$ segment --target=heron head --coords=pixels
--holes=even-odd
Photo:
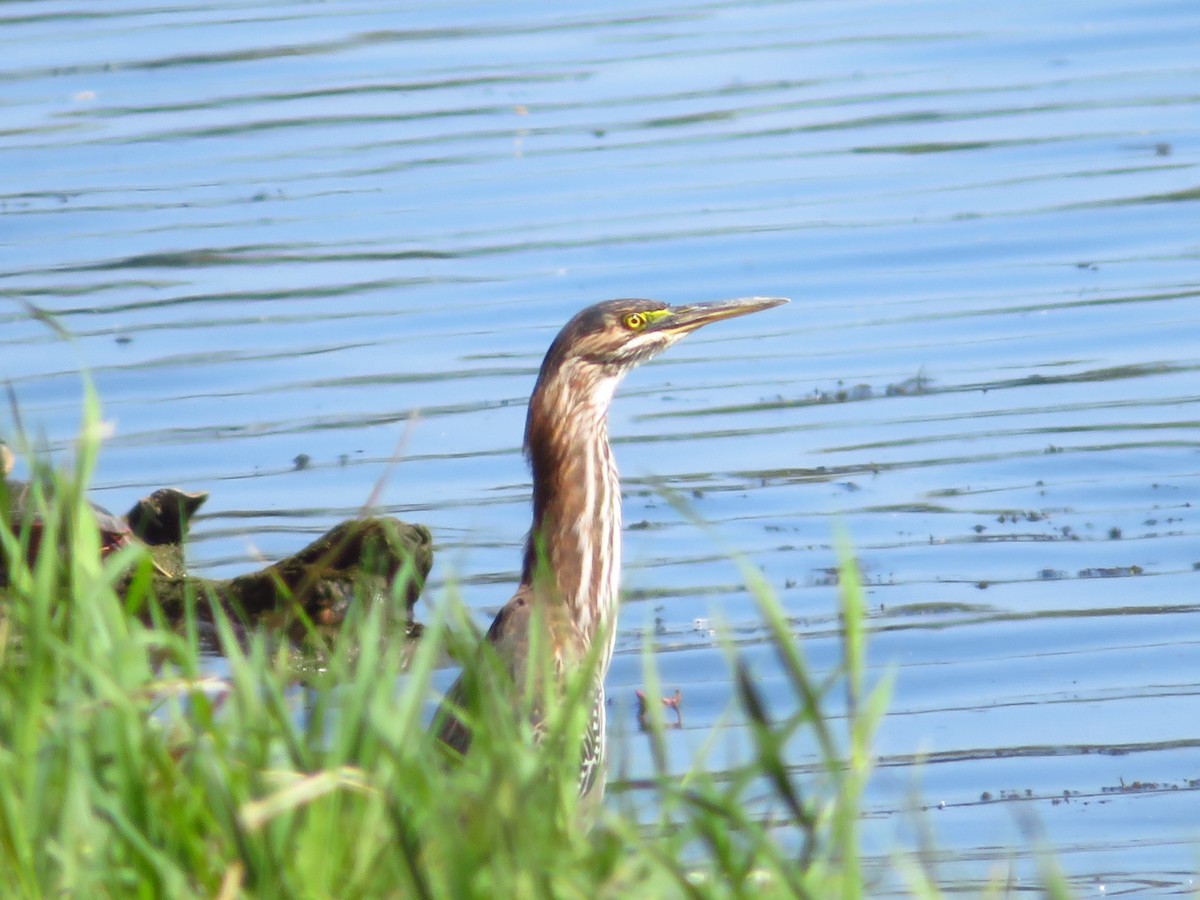
[[[599,374],[618,377],[642,362],[659,353],[693,331],[713,322],[762,310],[788,302],[783,298],[753,297],[707,303],[671,306],[660,301],[643,299],[619,299],[599,303],[581,310],[561,330],[547,353],[542,369],[542,378],[568,364],[577,364],[581,368],[595,367]]]

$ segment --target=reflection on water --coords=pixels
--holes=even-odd
[[[875,666],[898,676],[866,828],[878,853],[910,842],[900,816],[917,776],[949,881],[979,883],[978,859],[1007,859],[1031,810],[1071,871],[1135,891],[1145,877],[1176,885],[1194,867],[1195,603],[1200,268],[1195,233],[1200,136],[1192,42],[1200,12],[1182,4],[1065,3],[990,9],[946,3],[727,3],[655,8],[617,2],[583,8],[258,2],[231,9],[204,4],[79,11],[19,3],[0,10],[6,119],[0,138],[0,370],[32,427],[65,448],[78,420],[81,366],[91,371],[117,430],[98,471],[97,498],[116,509],[165,482],[213,492],[193,551],[206,573],[229,573],[292,550],[366,501],[404,433],[403,460],[382,493],[387,512],[430,524],[441,547],[435,577],[460,579],[483,616],[509,597],[528,515],[526,475],[519,451],[524,402],[548,339],[575,309],[602,297],[646,295],[674,302],[769,293],[797,298],[782,314],[699,334],[627,381],[611,422],[626,483],[627,604],[609,694],[633,697],[642,629],[655,628],[665,685],[682,688],[686,728],[670,734],[673,764],[682,771],[732,695],[714,650],[713,623],[728,625],[768,690],[777,674],[730,551],[747,555],[780,591],[813,664],[828,667],[837,656],[830,536],[834,519],[848,524],[868,580]],[[662,497],[665,484],[712,527],[703,533]],[[76,337],[68,345],[38,318],[43,309]]]

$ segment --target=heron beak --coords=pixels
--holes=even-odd
[[[773,297],[748,297],[714,302],[671,307],[668,314],[651,326],[651,330],[675,332],[686,334],[712,322],[744,315],[763,310],[789,302],[787,298]]]

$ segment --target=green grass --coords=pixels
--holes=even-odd
[[[267,634],[236,637],[231,622],[217,618],[230,673],[222,693],[208,694],[194,616],[181,629],[147,625],[134,609],[153,609],[147,558],[133,549],[99,563],[97,537],[81,501],[97,446],[94,399],[73,472],[55,474],[43,545],[69,551],[41,553],[32,570],[21,563],[20,537],[0,528],[5,554],[15,561],[0,599],[0,890],[4,897],[537,897],[778,896],[858,898],[868,893],[858,845],[861,799],[869,775],[872,737],[885,712],[888,685],[867,686],[863,597],[851,556],[842,557],[842,666],[815,679],[777,599],[749,566],[744,568],[791,692],[790,703],[767,705],[752,674],[731,646],[726,650],[738,703],[729,716],[747,723],[754,753],[740,768],[707,771],[704,752],[683,779],[667,774],[660,710],[652,704],[655,822],[637,821],[630,794],[613,791],[603,809],[580,808],[573,748],[585,722],[578,703],[550,716],[550,739],[539,744],[502,703],[475,721],[476,746],[463,765],[453,765],[422,723],[433,670],[458,633],[462,610],[453,597],[442,597],[414,654],[378,608],[356,610],[318,666],[297,667],[294,654]],[[783,751],[803,731],[819,751],[819,773],[799,777]],[[915,894],[937,895],[916,864],[902,866]],[[848,715],[833,721],[822,711],[833,691],[843,692]],[[653,658],[646,654],[646,693],[658,693]],[[133,586],[124,601],[113,587],[133,573]],[[567,689],[581,696],[589,675]]]

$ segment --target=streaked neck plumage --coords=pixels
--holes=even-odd
[[[533,474],[533,523],[526,545],[521,584],[532,587],[542,571],[552,586],[550,602],[565,602],[588,647],[599,630],[607,637],[601,672],[607,669],[613,647],[620,586],[622,517],[619,477],[608,440],[607,417],[610,404],[623,370],[572,357],[545,364],[530,402],[524,447]]]

